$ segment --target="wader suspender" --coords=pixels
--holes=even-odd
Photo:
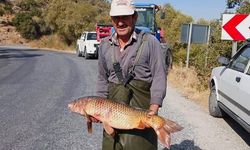
[[[142,33],[142,37],[141,42],[139,46],[139,48],[137,48],[136,52],[136,56],[135,61],[133,65],[131,70],[129,72],[125,79],[124,79],[122,74],[122,70],[120,66],[120,64],[116,59],[115,54],[116,56],[115,47],[113,47],[112,59],[113,65],[114,70],[117,77],[120,82],[126,86],[135,76],[134,71],[135,67],[138,62],[143,50],[143,45],[145,41],[144,36],[145,33]]]

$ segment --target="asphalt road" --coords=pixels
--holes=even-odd
[[[70,112],[67,107],[67,104],[74,99],[83,96],[95,95],[95,89],[97,70],[97,59],[86,60],[73,54],[39,50],[17,47],[0,47],[0,145],[0,150],[81,150],[97,150],[101,149],[102,132],[102,127],[99,123],[94,125],[94,133],[90,136],[86,130],[86,121],[80,116]],[[213,150],[221,149],[234,150],[250,150],[250,135],[230,118],[221,119],[213,118],[208,115],[207,111],[190,101],[181,96],[175,89],[168,85],[167,96],[160,111],[160,115],[179,122],[185,129],[172,135],[172,143],[171,150],[198,150],[202,149]],[[164,148],[159,145],[159,150]]]

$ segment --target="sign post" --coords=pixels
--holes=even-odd
[[[186,64],[186,68],[190,67],[189,66],[189,62],[190,48],[191,44],[192,30],[192,25],[194,24],[190,23],[189,32],[190,33],[188,37],[188,44],[187,55]]]
[[[232,52],[231,57],[232,57],[236,54],[237,50],[237,41],[233,41],[232,46]]]
[[[206,56],[205,61],[205,66],[203,67],[207,67],[208,57],[208,55],[209,51],[208,53],[209,49],[209,38],[207,40],[207,45],[206,54],[205,58]],[[208,32],[208,37],[211,37],[210,36],[210,30],[211,30],[209,25]]]
[[[182,26],[181,37],[181,41],[182,43],[186,43],[188,44],[187,53],[186,66],[188,69],[189,65],[189,61],[190,49],[192,43],[201,44],[208,44],[210,33],[210,27],[206,25],[202,25],[190,23],[191,24],[183,24]]]

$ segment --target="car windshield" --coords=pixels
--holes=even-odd
[[[137,21],[136,26],[140,26],[147,27],[151,29],[152,28],[154,24],[153,25],[154,18],[153,20],[154,15],[153,13],[154,9],[152,8],[136,8],[136,9],[138,13],[138,17]]]
[[[235,60],[233,60],[230,66],[230,68],[234,69],[235,70],[242,72],[244,72],[245,68],[247,65],[250,59],[250,47],[245,47],[243,51],[241,51],[241,52]]]
[[[88,33],[87,36],[87,40],[96,40],[97,38],[97,37],[96,33]]]

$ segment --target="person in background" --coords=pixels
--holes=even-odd
[[[100,45],[98,60],[97,92],[97,96],[106,98],[138,108],[150,110],[148,112],[149,116],[157,114],[159,109],[162,105],[166,92],[166,69],[164,64],[163,55],[159,41],[152,35],[148,33],[145,33],[135,28],[138,15],[134,7],[132,0],[113,0],[111,3],[110,15],[115,32],[110,36],[103,39]],[[121,130],[112,128],[112,132],[108,134],[104,130],[102,149],[105,150],[119,149],[126,150],[157,150],[157,136],[152,128],[148,128],[141,130],[136,129],[130,130]]]

